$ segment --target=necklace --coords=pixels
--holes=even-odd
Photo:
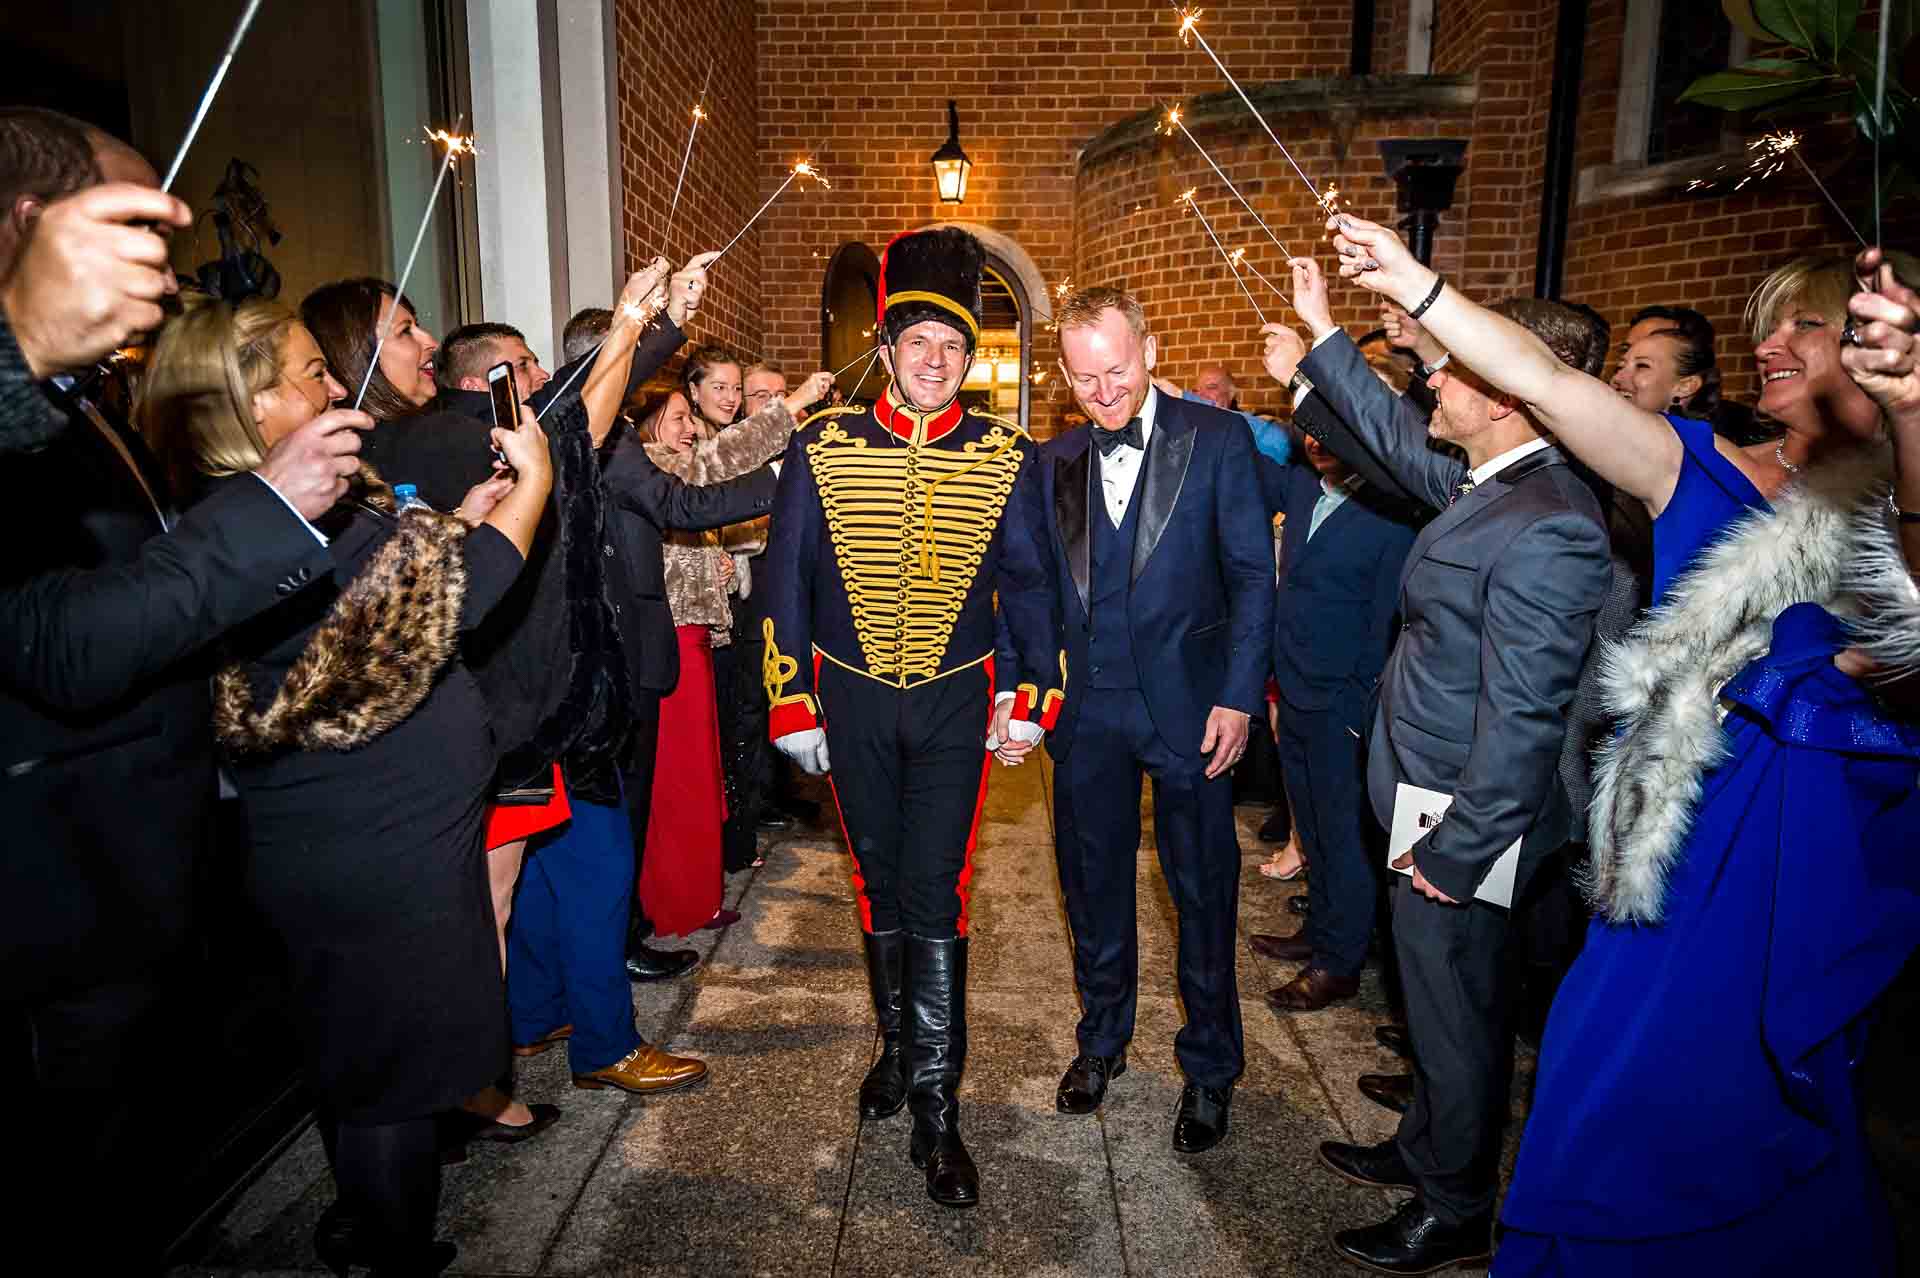
[[[1791,475],[1798,475],[1802,469],[1801,465],[1789,461],[1784,452],[1784,441],[1776,443],[1774,454],[1775,458],[1779,465]]]

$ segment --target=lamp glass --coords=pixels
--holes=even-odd
[[[961,203],[965,197],[969,173],[972,166],[970,161],[962,156],[957,158],[935,158],[932,163],[935,170],[940,199],[947,203]]]

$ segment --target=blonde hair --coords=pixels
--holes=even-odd
[[[1124,290],[1105,286],[1096,286],[1079,290],[1064,300],[1054,313],[1054,323],[1057,333],[1071,329],[1097,327],[1104,312],[1110,309],[1120,311],[1136,340],[1144,340],[1148,331],[1144,308],[1136,298]]]
[[[253,397],[279,380],[286,341],[296,317],[281,305],[255,300],[236,306],[202,295],[188,295],[183,313],[169,321],[159,335],[136,409],[138,429],[164,461],[176,482],[190,483],[194,476],[222,477],[251,471],[261,466],[268,450],[254,419]]]
[[[1766,339],[1790,305],[1814,312],[1838,326],[1847,322],[1847,301],[1857,288],[1853,257],[1846,255],[1821,255],[1801,257],[1771,272],[1752,293],[1742,315],[1755,345]],[[1883,254],[1899,279],[1910,287],[1920,278],[1920,260],[1907,252],[1888,250]]]

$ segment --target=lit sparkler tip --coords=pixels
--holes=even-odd
[[[1341,194],[1337,185],[1330,183],[1320,196],[1318,201],[1325,214],[1330,217],[1340,210]]]
[[[812,166],[809,160],[803,159],[795,164],[792,171],[794,175],[811,178],[822,186],[831,189],[831,184],[825,176]]]
[[[424,128],[427,139],[431,142],[445,146],[449,155],[465,154],[470,155],[475,153],[474,139],[469,135],[458,135],[444,129]]]
[[[1186,203],[1191,205],[1197,192],[1197,187],[1195,188],[1189,188],[1185,191],[1177,198],[1176,203]]]
[[[1239,264],[1246,254],[1246,250],[1243,246],[1232,251],[1230,255],[1230,260],[1236,264]]]
[[[1177,10],[1178,15],[1181,19],[1177,34],[1184,44],[1196,33],[1195,28],[1197,21],[1204,11],[1198,8]]]
[[[693,118],[696,122],[708,118],[706,113],[701,105],[696,105],[692,111]]]
[[[1055,297],[1064,299],[1068,295],[1071,290],[1071,282],[1070,277],[1065,277],[1055,286]]]

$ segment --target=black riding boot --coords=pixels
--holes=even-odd
[[[897,1113],[907,1102],[907,1085],[901,1050],[901,1010],[902,966],[907,936],[900,930],[882,934],[864,933],[866,960],[876,1019],[883,1041],[881,1055],[864,1078],[859,1091],[859,1110],[862,1118],[881,1119]]]
[[[959,1208],[974,1207],[979,1201],[978,1172],[959,1134],[957,1093],[966,1055],[966,939],[933,940],[909,935],[904,966],[905,1052],[913,1122],[910,1151],[913,1164],[925,1170],[929,1198],[940,1205]]]

